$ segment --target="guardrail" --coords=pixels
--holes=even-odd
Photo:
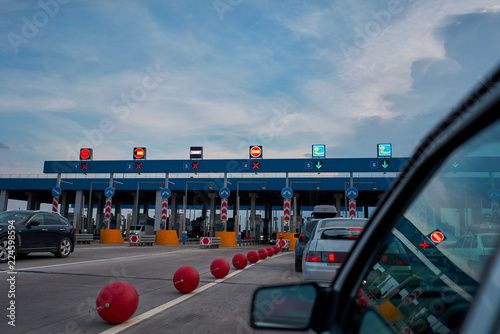
[[[93,242],[93,234],[75,234],[76,243],[84,243],[89,244]]]
[[[142,235],[131,235],[129,238],[129,242],[130,246],[153,246],[156,242],[156,235],[144,235],[140,234]]]
[[[219,237],[204,237],[200,238],[200,245],[202,249],[209,248],[219,248],[219,247],[221,243],[221,238]]]

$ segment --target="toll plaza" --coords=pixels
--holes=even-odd
[[[39,209],[42,203],[52,203],[53,210],[69,218],[77,230],[97,234],[102,229],[120,229],[123,209],[132,209],[129,225],[153,225],[155,230],[176,230],[179,236],[195,231],[204,236],[213,236],[218,231],[230,231],[241,232],[244,237],[259,238],[268,237],[274,232],[295,232],[300,226],[304,211],[311,211],[314,206],[320,204],[334,204],[342,215],[350,215],[348,208],[352,208],[351,201],[355,201],[355,215],[367,216],[369,207],[375,207],[383,192],[389,188],[406,163],[408,159],[387,157],[381,158],[267,159],[231,159],[209,160],[198,159],[172,160],[136,160],[135,155],[145,157],[146,149],[134,150],[134,160],[113,160],[45,161],[43,169],[44,174],[24,177],[6,176],[0,178],[0,212],[6,209],[8,199],[28,201],[28,209]],[[189,211],[194,208],[202,212],[199,219],[187,219]],[[259,151],[254,146],[251,150],[256,155]],[[154,210],[153,218],[148,215],[149,210]],[[263,215],[256,215],[257,210],[264,211]],[[91,158],[92,150],[84,155]],[[353,199],[352,188],[356,189]]]

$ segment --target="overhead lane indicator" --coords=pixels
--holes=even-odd
[[[315,164],[315,168],[319,170],[319,169],[323,169],[324,163],[321,161],[317,161]]]
[[[250,146],[249,153],[250,158],[253,159],[262,158],[263,156],[263,150],[262,146]]]
[[[384,170],[385,169],[389,168],[389,160],[383,160],[381,164],[381,166]]]
[[[312,157],[315,158],[325,158],[326,156],[326,145],[322,144],[320,145],[312,145]]]
[[[144,147],[135,147],[133,152],[133,156],[134,160],[142,160],[146,159],[146,148]]]
[[[260,170],[260,162],[252,162],[252,169],[256,170]]]
[[[203,159],[203,147],[199,146],[195,146],[197,147],[190,147],[190,159]]]
[[[80,150],[79,159],[82,160],[92,160],[93,156],[93,149],[91,148],[81,148]]]
[[[378,144],[377,147],[377,156],[380,157],[392,157],[392,144],[388,143],[384,143],[386,144]]]

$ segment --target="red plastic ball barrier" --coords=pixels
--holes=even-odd
[[[275,254],[277,254],[281,251],[280,250],[279,246],[275,245],[274,244],[273,248],[275,252]]]
[[[271,257],[273,256],[275,252],[274,253],[274,248],[272,247],[267,247],[266,249],[268,253],[268,256]]]
[[[190,266],[183,266],[176,271],[173,277],[173,282],[176,289],[182,293],[189,293],[193,291],[198,287],[200,280],[199,274],[196,269]]]
[[[260,258],[260,257],[259,253],[255,250],[251,250],[247,253],[247,257],[248,261],[249,262],[253,264],[258,262]]]
[[[247,266],[248,262],[247,257],[243,254],[239,253],[235,255],[232,260],[233,266],[237,269],[243,269]]]
[[[111,324],[119,324],[124,322],[130,318],[134,314],[137,309],[139,301],[139,297],[135,288],[129,283],[121,281],[116,281],[105,286],[98,295],[96,301],[97,312],[102,319]]]
[[[212,274],[215,278],[222,278],[224,277],[228,274],[230,270],[230,266],[227,260],[226,260],[222,258],[217,258],[211,263],[210,270]]]
[[[259,256],[260,254],[260,259],[263,260],[267,258],[268,254],[267,250],[264,248],[262,248],[258,250]]]

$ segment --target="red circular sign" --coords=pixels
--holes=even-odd
[[[86,148],[85,149],[81,149],[80,152],[80,159],[85,160],[89,159],[90,157],[90,150]]]
[[[139,236],[135,235],[130,235],[129,238],[129,242],[134,243],[140,242],[139,241]]]
[[[435,243],[439,243],[443,241],[444,239],[445,238],[443,233],[439,231],[438,231],[431,233],[431,240]]]
[[[135,148],[134,153],[134,158],[138,159],[142,159],[143,158],[145,153],[143,148]]]
[[[254,158],[257,158],[261,156],[262,155],[262,151],[261,147],[257,146],[254,146],[250,148],[250,156]]]

